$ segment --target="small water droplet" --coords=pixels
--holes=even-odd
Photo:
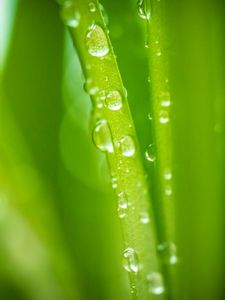
[[[112,188],[115,189],[116,189],[118,185],[117,184],[117,177],[114,177],[113,175],[112,180]]]
[[[169,92],[163,92],[165,93],[161,93],[160,97],[161,101],[161,106],[165,107],[169,107],[171,105],[170,94]]]
[[[122,97],[120,92],[116,90],[112,91],[111,91],[107,94],[106,99],[106,103],[107,107],[111,110],[115,110],[113,111],[119,110],[122,106]]]
[[[89,8],[90,13],[91,12],[95,12],[96,11],[96,7],[94,2],[91,2],[88,4]]]
[[[151,15],[151,10],[150,1],[142,0],[138,0],[137,4],[138,8],[138,13],[141,18],[145,20],[149,20]]]
[[[158,251],[163,262],[167,264],[176,264],[178,261],[176,245],[174,243],[170,242],[171,243],[166,242],[165,243],[159,244],[157,248]]]
[[[95,97],[95,103],[97,107],[98,108],[102,108],[104,106],[106,97],[106,92],[103,90],[102,90],[98,92]]]
[[[156,158],[155,154],[156,150],[155,152],[155,146],[152,144],[150,144],[147,148],[145,152],[145,156],[148,161],[153,162],[154,162]]]
[[[169,122],[169,114],[167,110],[161,110],[159,113],[159,120],[161,124],[165,124]]]
[[[159,49],[156,53],[156,56],[159,57],[163,54],[162,53]]]
[[[65,1],[67,2],[63,3],[61,11],[61,15],[62,19],[65,24],[66,25],[70,27],[75,28],[79,26],[80,20],[80,14],[78,10],[76,9],[75,4],[71,1]]]
[[[169,180],[168,181],[172,179],[172,173],[170,169],[165,169],[163,176],[165,180]]]
[[[90,95],[94,95],[98,92],[99,88],[98,87],[94,85],[93,80],[90,78],[89,78],[85,81],[84,86],[85,93],[86,92]]]
[[[123,192],[122,192],[118,194],[118,215],[120,219],[121,217],[121,219],[125,217],[127,213],[128,207],[128,202],[127,195]]]
[[[163,294],[165,290],[163,280],[162,274],[158,272],[154,272],[147,275],[147,281],[149,293],[157,295]]]
[[[135,145],[134,141],[132,137],[128,135],[128,136],[123,137],[118,143],[119,146],[121,150],[123,156],[128,157],[132,157],[134,155],[135,151]]]
[[[104,31],[99,25],[93,24],[89,29],[86,35],[86,44],[89,54],[96,57],[103,57],[108,54],[109,50],[108,40]]]
[[[151,221],[150,220],[148,212],[144,212],[140,213],[140,223],[145,224],[147,224]]]
[[[138,257],[136,251],[132,248],[128,247],[130,248],[125,249],[123,255],[123,267],[124,267],[126,271],[136,273],[139,271],[139,266]]]
[[[172,194],[172,187],[169,185],[165,187],[165,195],[167,196],[171,196]]]
[[[152,116],[150,112],[148,115],[148,119],[151,121],[152,120]]]
[[[114,152],[111,133],[108,123],[106,120],[101,120],[99,121],[98,121],[93,131],[93,140],[95,144],[98,149],[104,152],[110,152],[110,153]]]

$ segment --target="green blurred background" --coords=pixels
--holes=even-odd
[[[61,22],[58,5],[52,0],[0,0],[0,299],[31,300],[63,299],[120,300],[130,299],[127,274],[121,267],[122,242],[119,223],[105,158],[94,146],[91,139],[92,120],[90,99],[83,90],[84,80],[79,62],[68,33]],[[174,179],[179,262],[177,274],[179,285],[177,300],[208,299],[223,299],[225,274],[224,247],[224,214],[225,136],[224,132],[225,100],[225,17],[223,0],[194,1],[162,0],[166,4],[168,51],[170,63],[171,90],[173,105],[172,119],[174,156]],[[152,142],[151,123],[148,117],[150,111],[147,50],[144,46],[146,38],[145,24],[137,15],[136,1],[104,0],[103,4],[107,13],[110,35],[124,83],[127,89],[129,102],[137,130],[143,161],[148,177],[150,192],[156,197],[152,183],[154,170],[144,158],[144,149]]]

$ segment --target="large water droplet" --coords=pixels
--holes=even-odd
[[[177,253],[176,245],[174,243],[170,242],[171,243],[166,242],[165,243],[159,244],[157,248],[158,251],[163,262],[167,264],[176,264],[178,262]]]
[[[111,91],[107,94],[106,99],[106,103],[107,107],[111,110],[115,110],[113,111],[119,110],[122,106],[122,96],[120,92],[116,90],[112,91]]]
[[[151,15],[151,9],[150,2],[149,0],[145,1],[147,0],[138,0],[137,4],[138,8],[138,13],[141,18],[145,20],[149,20]]]
[[[109,50],[109,47],[106,35],[104,31],[99,25],[93,24],[89,29],[86,35],[86,44],[89,54],[96,57],[103,57],[108,54]]]
[[[152,144],[150,144],[147,148],[145,152],[145,156],[148,161],[153,162],[155,161],[156,157],[156,153],[155,146]]]
[[[124,267],[126,271],[136,273],[139,271],[139,266],[138,257],[136,251],[132,248],[128,247],[130,248],[125,249],[123,255],[123,267]]]
[[[121,217],[121,219],[125,217],[127,213],[128,207],[128,202],[127,195],[123,192],[122,192],[118,194],[118,215],[120,219]]]
[[[74,28],[78,27],[80,22],[80,14],[78,10],[76,9],[75,4],[71,1],[66,1],[62,6],[61,15],[64,23],[68,26]]]
[[[135,145],[134,141],[132,137],[128,135],[128,136],[123,137],[118,143],[119,146],[121,150],[123,156],[128,157],[132,157],[134,155],[135,151]]]
[[[158,272],[154,272],[147,275],[147,281],[149,293],[157,295],[163,294],[165,290],[163,280],[162,274]]]
[[[110,153],[114,152],[111,133],[108,123],[106,120],[101,120],[99,121],[98,121],[93,131],[93,140],[97,148],[102,151],[106,152],[110,152]]]

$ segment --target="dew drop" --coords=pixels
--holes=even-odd
[[[147,275],[147,281],[149,293],[157,295],[163,294],[165,290],[163,280],[162,274],[158,272],[154,272]]]
[[[171,243],[166,242],[165,243],[159,244],[157,248],[158,251],[163,262],[167,264],[171,264],[172,265],[177,263],[178,261],[176,245],[174,243],[170,242]]]
[[[149,214],[147,212],[144,212],[140,213],[140,223],[144,224],[148,224],[150,221]]]
[[[109,109],[114,111],[119,110],[122,106],[122,96],[120,92],[116,90],[112,91],[111,91],[107,94],[106,99],[106,104]]]
[[[161,110],[159,113],[159,120],[161,124],[165,124],[169,122],[169,114],[167,110]]]
[[[99,121],[98,121],[93,131],[93,139],[94,143],[98,149],[104,152],[110,152],[110,153],[114,152],[111,133],[108,123],[106,120],[101,120]]]
[[[86,35],[86,44],[89,54],[95,57],[104,57],[109,51],[109,47],[106,35],[104,31],[99,25],[93,24],[89,29]]]
[[[132,248],[127,248],[124,250],[123,257],[123,266],[126,271],[136,273],[139,271],[139,266],[138,257],[136,251]]]
[[[93,80],[90,78],[89,78],[85,81],[84,86],[85,93],[86,92],[90,95],[95,95],[99,90],[99,88],[98,87],[94,85]]]
[[[104,90],[100,90],[102,91],[99,91],[96,95],[94,99],[95,99],[95,103],[97,108],[102,108],[104,106],[106,97],[106,92]]]
[[[152,120],[152,116],[150,112],[148,115],[148,119],[151,121]]]
[[[127,195],[123,192],[122,192],[118,194],[118,210],[117,208],[119,218],[121,218],[121,219],[125,217],[127,213],[128,207],[128,202]]]
[[[172,179],[172,173],[170,169],[165,169],[164,174],[163,175],[164,179],[168,181]]]
[[[160,97],[161,101],[161,106],[164,107],[169,107],[171,105],[170,94],[169,92],[163,92],[165,93],[161,93]]]
[[[156,152],[155,150],[155,146],[152,144],[150,144],[147,148],[145,152],[145,156],[148,161],[153,162],[155,161],[156,157],[155,152]]]
[[[141,18],[145,20],[149,20],[150,19],[151,11],[150,1],[142,0],[138,0],[137,4],[138,8],[138,13]]]
[[[62,19],[65,24],[66,25],[70,27],[75,28],[79,26],[80,20],[80,16],[79,12],[76,8],[73,2],[71,1],[66,1],[63,5],[62,7],[61,14]]]
[[[89,8],[90,13],[91,12],[95,12],[96,11],[96,7],[94,2],[91,2],[88,4]]]
[[[132,157],[135,153],[135,144],[133,138],[130,136],[128,135],[124,137],[118,142],[118,144],[121,150],[123,156],[128,157]]]
[[[165,187],[165,195],[167,196],[171,196],[172,194],[172,187],[169,185]]]
[[[112,177],[112,188],[115,189],[116,189],[118,185],[117,184],[117,177]]]

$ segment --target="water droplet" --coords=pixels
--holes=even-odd
[[[165,169],[163,176],[165,180],[169,180],[168,181],[172,179],[172,173],[170,169]]]
[[[89,29],[86,35],[86,44],[89,54],[96,57],[103,57],[108,54],[109,50],[109,47],[106,35],[104,31],[99,25],[93,24]]]
[[[156,56],[159,57],[163,54],[162,53],[159,49],[156,53]]]
[[[147,212],[144,212],[140,213],[140,222],[143,224],[148,224],[150,221],[149,214]]]
[[[151,121],[152,120],[152,116],[150,112],[148,115],[148,119]]]
[[[159,113],[159,120],[161,124],[165,124],[169,122],[169,114],[167,110],[161,110]]]
[[[124,250],[123,257],[123,267],[124,267],[126,271],[136,273],[139,271],[139,267],[138,258],[136,251],[132,248],[128,248]]]
[[[172,194],[172,187],[169,185],[165,187],[165,195],[167,196],[171,196]]]
[[[154,162],[156,158],[155,154],[156,150],[155,152],[155,146],[152,144],[150,144],[147,148],[145,152],[145,156],[148,161],[153,162]]]
[[[120,219],[121,217],[121,219],[125,217],[127,213],[128,207],[128,202],[127,195],[123,192],[122,192],[118,194],[118,215]]]
[[[111,110],[115,110],[113,111],[119,110],[122,106],[122,96],[119,91],[115,90],[113,91],[111,91],[107,94],[106,99],[106,103],[107,107]]]
[[[163,280],[162,274],[158,272],[154,272],[147,275],[147,281],[149,293],[157,295],[163,294],[165,290]]]
[[[117,188],[117,177],[114,177],[113,175],[112,180],[112,188],[115,189]]]
[[[94,2],[91,2],[88,4],[89,8],[90,13],[91,12],[95,12],[96,11],[96,7]]]
[[[104,106],[106,97],[106,92],[103,90],[102,90],[98,92],[95,97],[95,101],[97,108],[102,108]]]
[[[79,12],[76,8],[74,3],[71,1],[67,1],[64,3],[63,4],[61,12],[61,16],[65,25],[69,26],[70,27],[75,28],[79,26],[80,20],[80,16]]]
[[[93,80],[90,78],[88,78],[84,84],[84,88],[85,92],[86,92],[90,95],[94,95],[98,92],[99,88],[98,87],[94,85]]]
[[[134,155],[135,151],[135,145],[134,141],[132,137],[128,135],[128,136],[123,137],[118,143],[119,146],[121,150],[123,156],[128,157],[132,157]]]
[[[113,148],[111,132],[107,121],[105,120],[101,120],[99,121],[98,121],[93,131],[93,140],[95,144],[98,149],[104,152],[110,152],[110,153],[114,152],[114,148]]]
[[[165,243],[159,244],[157,248],[158,251],[163,262],[167,264],[176,264],[178,261],[176,245],[174,243],[170,242],[171,243],[166,242]]]
[[[160,97],[161,101],[161,106],[165,107],[169,107],[171,105],[170,94],[169,92],[163,92],[165,93],[161,93]]]
[[[138,13],[141,18],[145,20],[149,20],[150,19],[151,11],[150,1],[142,0],[138,0],[137,4],[138,8]]]

